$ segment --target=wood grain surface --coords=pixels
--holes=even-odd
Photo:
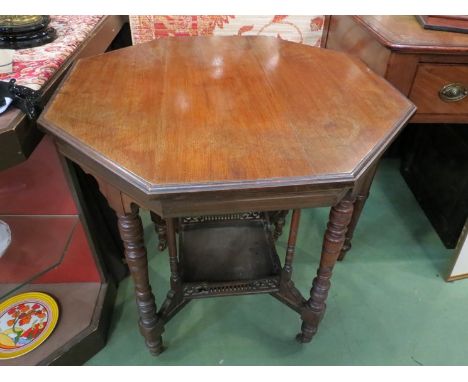
[[[423,113],[454,114],[463,114],[468,121],[468,96],[456,102],[444,102],[439,96],[439,92],[445,85],[457,83],[461,84],[468,90],[468,65],[423,64],[420,64],[416,75],[410,96],[413,101],[418,105],[418,112]]]
[[[159,194],[174,185],[196,190],[210,190],[215,184],[235,189],[241,185],[259,186],[259,179],[273,185],[298,179],[308,182],[350,174],[365,163],[373,160],[414,112],[414,106],[387,82],[372,72],[360,61],[345,54],[266,37],[235,37],[189,37],[157,40],[79,61],[41,116],[39,123],[62,141],[82,152],[107,168],[140,180],[149,187],[157,185]]]
[[[409,52],[421,52],[442,51],[454,54],[459,53],[464,54],[468,53],[468,34],[442,31],[429,30],[425,29],[420,25],[415,16],[408,15],[404,16],[353,16],[355,20],[373,31],[380,42],[394,50],[400,49]]]
[[[468,35],[459,33],[423,29],[414,16],[331,16],[329,23],[329,29],[326,34],[326,48],[348,53],[358,57],[377,73],[381,75],[417,105],[417,113],[410,119],[411,123],[466,123],[468,119],[466,108],[467,99],[451,103],[443,102],[437,94],[442,87],[451,83],[460,83],[466,87],[468,62]]]
[[[344,52],[358,57],[364,62],[375,72],[385,78],[391,51],[380,43],[373,35],[369,33],[367,29],[362,27],[352,16],[330,16],[329,29],[327,32],[327,41],[321,46],[331,49]]]

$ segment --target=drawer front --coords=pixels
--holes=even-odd
[[[468,75],[468,64],[420,64],[418,68],[410,95],[410,99],[414,102],[418,109],[418,114],[439,114],[468,115]],[[441,90],[444,94],[440,94]]]

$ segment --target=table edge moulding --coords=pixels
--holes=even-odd
[[[430,53],[443,51],[449,53],[456,54],[460,53],[463,54],[468,52],[468,35],[456,33],[445,33],[445,31],[437,31],[424,29],[418,22],[415,16],[399,16],[402,18],[410,19],[415,18],[411,22],[407,22],[407,25],[414,24],[413,34],[404,34],[397,28],[399,20],[394,17],[382,16],[351,16],[358,23],[365,26],[374,32],[380,42],[391,49],[415,53]]]

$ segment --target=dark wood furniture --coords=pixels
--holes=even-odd
[[[0,115],[0,170],[8,168],[26,160],[31,154],[40,141],[42,136],[36,126],[35,121],[29,120],[23,112],[16,108],[12,107],[4,113]],[[44,104],[48,101],[65,74],[77,59],[92,56],[106,51],[113,40],[126,22],[128,22],[128,16],[105,16],[93,30],[93,31],[51,78],[41,89],[42,96],[41,98]]]
[[[410,122],[417,123],[468,123],[468,96],[450,101],[450,97],[457,99],[456,94],[460,97],[468,91],[468,35],[464,34],[422,29],[415,16],[330,16],[328,31],[324,32],[322,46],[352,54],[360,58],[375,72],[385,78],[417,106],[417,111]]]
[[[419,22],[425,29],[429,29],[443,31],[449,31],[461,33],[468,33],[468,16],[440,15],[418,15],[416,17]]]
[[[161,337],[165,325],[185,304],[196,298],[259,293],[269,293],[299,313],[303,322],[299,342],[310,342],[323,315],[333,267],[345,242],[349,243],[360,208],[359,204],[378,159],[414,112],[414,105],[358,60],[344,54],[271,38],[236,37],[191,37],[159,40],[78,61],[41,116],[39,123],[55,140],[59,151],[96,177],[110,205],[117,213],[127,261],[133,278],[142,334],[151,353],[158,354],[163,350]],[[320,265],[307,300],[295,287],[291,277],[300,208],[332,206],[323,244]],[[167,242],[171,273],[171,286],[165,302],[157,310],[148,275],[147,258],[139,207],[152,211],[161,238]],[[293,210],[286,257],[281,267],[273,238],[281,233],[286,210]]]
[[[468,215],[468,126],[448,124],[435,126],[429,125],[419,125],[413,126],[415,143],[409,154],[404,156],[401,167],[401,173],[413,192],[420,205],[446,247],[454,250],[456,246]]]
[[[355,55],[368,65],[372,70],[386,79],[413,102],[417,107],[417,111],[409,122],[422,124],[406,131],[403,152],[402,174],[437,232],[446,246],[453,249],[468,214],[463,176],[459,177],[466,169],[466,162],[460,161],[464,147],[463,138],[456,138],[455,135],[461,135],[466,126],[460,124],[468,124],[468,34],[423,29],[415,16],[330,16],[328,20],[328,26],[323,35],[322,46]],[[435,125],[441,123],[454,125],[450,126]]]
[[[105,346],[109,323],[116,293],[116,286],[101,260],[105,254],[100,243],[109,239],[102,230],[97,230],[93,223],[97,214],[89,209],[83,201],[80,186],[75,178],[73,169],[63,168],[58,154],[50,137],[44,137],[28,160],[18,165],[0,172],[0,219],[8,223],[12,233],[12,243],[0,260],[0,301],[19,293],[30,291],[46,292],[56,298],[60,307],[60,318],[57,326],[47,341],[33,351],[17,358],[0,361],[0,365],[41,365],[56,364],[79,365],[89,359]],[[71,175],[68,183],[66,175]]]
[[[110,319],[116,293],[116,284],[102,260],[114,249],[109,244],[113,236],[95,224],[102,223],[103,215],[85,197],[89,190],[82,190],[83,183],[78,180],[79,173],[74,166],[60,158],[50,137],[42,137],[34,122],[27,119],[24,113],[15,108],[11,108],[0,117],[0,218],[8,222],[12,230],[13,240],[12,244],[0,261],[0,301],[16,293],[28,291],[43,291],[56,297],[60,307],[60,319],[56,328],[48,340],[35,350],[21,357],[2,361],[0,365],[81,365],[105,346]],[[44,101],[48,100],[66,72],[78,58],[105,52],[125,23],[126,18],[121,16],[106,16],[98,24],[93,31],[77,50],[44,87]]]

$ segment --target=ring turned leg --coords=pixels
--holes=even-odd
[[[303,321],[300,333],[296,337],[299,342],[303,343],[310,342],[317,330],[319,323],[323,316],[326,308],[325,300],[326,300],[330,286],[330,279],[332,275],[332,270],[337,260],[343,245],[348,225],[351,219],[353,211],[353,201],[347,198],[345,198],[330,210],[329,221],[324,237],[320,263],[316,278],[314,278],[309,300],[306,303],[301,313],[301,317]]]
[[[357,194],[352,217],[348,227],[344,244],[340,254],[338,258],[339,261],[342,261],[346,255],[346,254],[351,248],[351,243],[355,229],[357,225],[362,211],[369,195],[371,185],[377,169],[377,165],[374,165],[374,167],[368,170],[368,172],[364,177],[360,186]]]
[[[161,335],[164,330],[162,321],[158,319],[155,299],[150,286],[148,272],[147,253],[144,241],[141,219],[138,214],[138,208],[132,208],[131,213],[121,214],[118,215],[118,223],[120,234],[124,244],[125,251],[125,255],[135,287],[136,300],[140,318],[139,323],[140,331],[144,338],[147,346],[153,355],[157,355],[162,352],[163,348]]]

